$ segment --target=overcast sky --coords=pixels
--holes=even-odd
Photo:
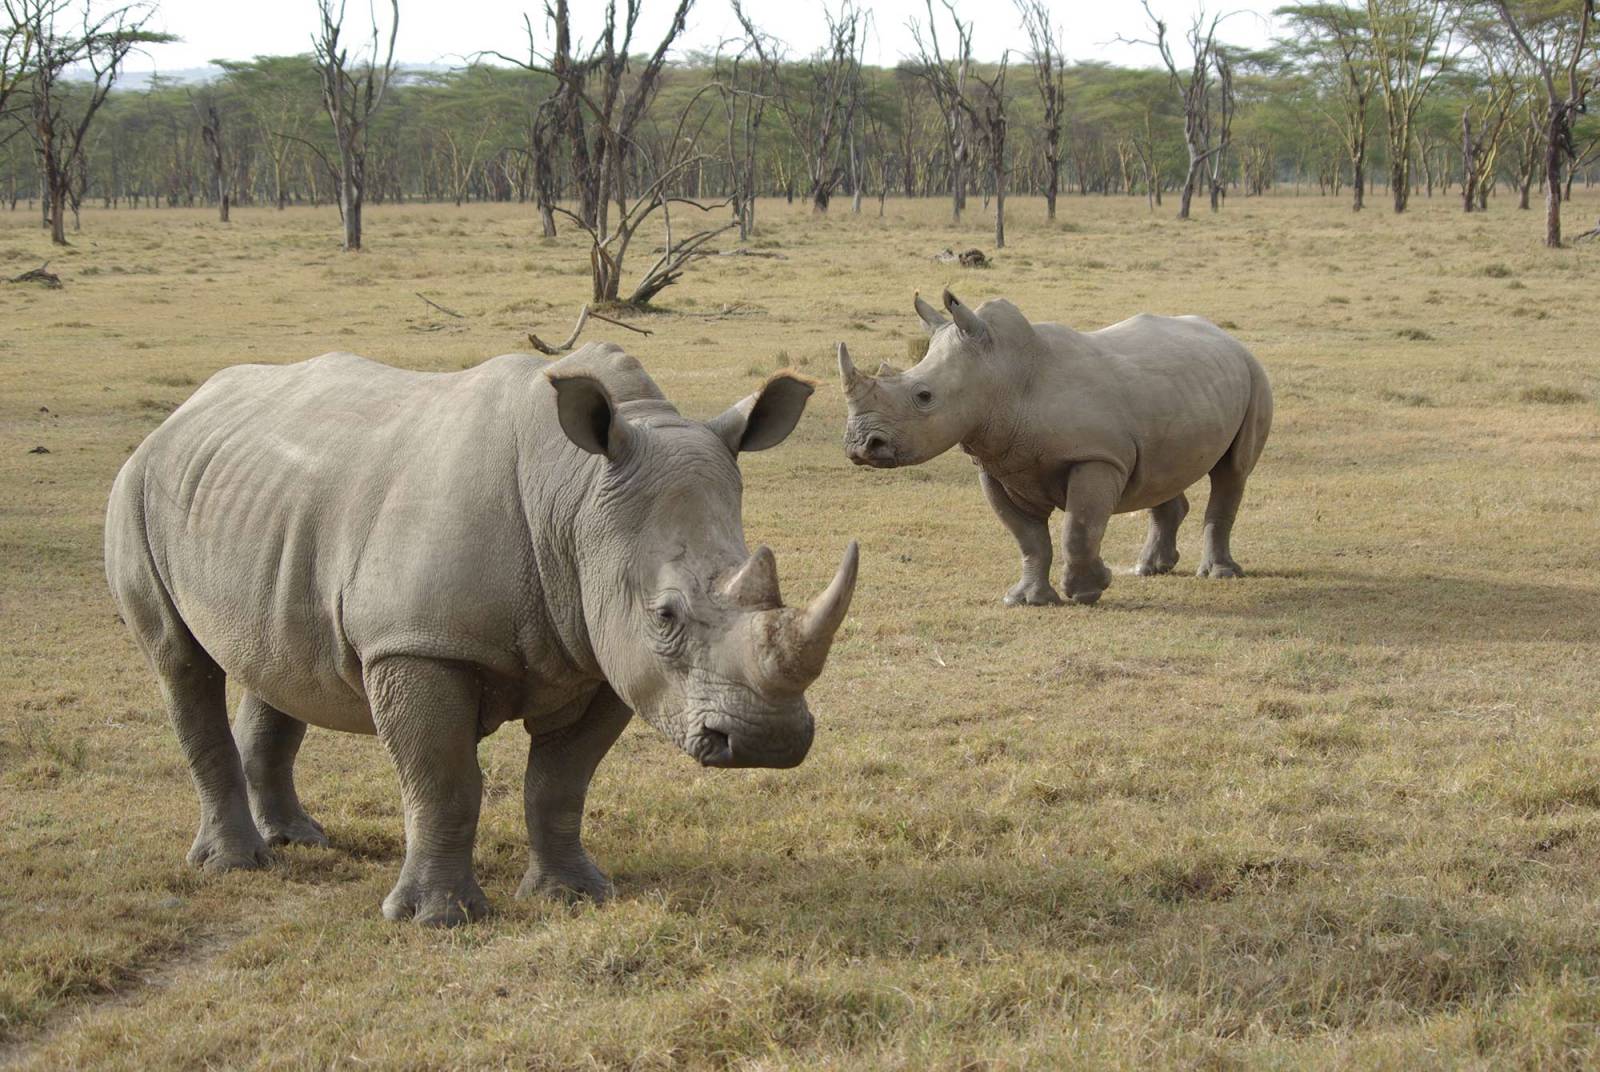
[[[261,54],[292,54],[307,51],[315,20],[315,0],[276,0],[248,4],[217,0],[160,0],[154,26],[184,38],[180,43],[152,47],[147,56],[130,59],[129,71],[174,71],[202,67],[214,59],[242,59]],[[527,49],[522,12],[541,13],[543,0],[400,0],[400,29],[396,52],[403,63],[459,65],[463,57],[484,49],[520,54]],[[1064,30],[1067,58],[1146,66],[1156,61],[1153,49],[1114,43],[1115,36],[1148,36],[1147,22],[1138,0],[1048,0]],[[822,0],[746,0],[746,9],[761,28],[785,42],[793,54],[807,54],[823,43]],[[907,21],[914,16],[926,20],[925,0],[866,0],[860,5],[873,11],[867,62],[892,65],[913,49]],[[963,17],[975,19],[974,52],[981,59],[997,59],[1002,50],[1026,48],[1012,0],[956,0]],[[1279,3],[1254,0],[1214,1],[1211,9],[1231,11],[1222,38],[1245,47],[1264,43],[1276,32],[1269,12]],[[729,0],[696,0],[680,48],[713,50],[720,40],[738,35]],[[674,0],[645,0],[634,50],[654,48],[669,19]],[[572,0],[575,30],[586,42],[593,39],[600,25],[603,0]],[[1154,10],[1179,31],[1189,23],[1199,0],[1150,0]],[[369,0],[348,0],[347,23],[367,25]],[[534,21],[541,48],[549,43],[541,17]],[[934,0],[935,9],[942,17],[941,0]]]

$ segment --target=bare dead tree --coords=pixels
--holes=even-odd
[[[995,219],[995,243],[997,249],[1005,247],[1005,217],[1006,141],[1008,122],[1006,111],[1006,81],[1009,59],[1009,50],[1002,54],[998,69],[992,78],[985,79],[980,73],[974,72],[973,78],[982,92],[975,92],[970,103],[970,120],[981,135],[984,149],[989,161],[996,206]]]
[[[386,48],[380,50],[381,34],[376,15],[372,17],[369,56],[352,64],[349,52],[341,43],[345,13],[345,0],[317,0],[320,28],[312,40],[314,61],[321,77],[323,103],[333,128],[338,164],[339,201],[344,228],[344,251],[357,253],[362,247],[362,212],[367,186],[370,123],[395,76],[394,49],[398,26],[398,0],[391,0],[391,20]]]
[[[734,211],[739,223],[741,241],[748,240],[755,230],[757,177],[756,160],[761,128],[767,106],[772,97],[782,61],[782,45],[755,27],[745,13],[739,0],[733,0],[732,7],[745,33],[741,47],[720,73],[724,87],[723,100],[727,122],[727,152],[734,176]]]
[[[1587,96],[1594,86],[1596,75],[1592,53],[1596,0],[1578,0],[1536,21],[1527,10],[1520,19],[1505,0],[1495,0],[1496,7],[1515,41],[1537,73],[1546,96],[1544,122],[1544,163],[1546,194],[1546,246],[1561,248],[1562,167],[1578,156],[1573,139],[1573,126],[1585,109]]]
[[[1015,0],[1030,46],[1029,58],[1044,114],[1042,129],[1046,170],[1045,191],[1048,220],[1055,221],[1061,158],[1061,133],[1066,107],[1065,66],[1061,30],[1054,20],[1047,0]]]
[[[967,81],[971,66],[973,23],[961,21],[952,0],[940,0],[954,27],[956,42],[956,54],[947,60],[939,39],[932,0],[925,0],[928,16],[926,29],[914,18],[907,23],[919,52],[914,60],[916,71],[936,99],[943,117],[945,138],[950,156],[950,181],[953,221],[959,223],[961,213],[965,206],[966,166],[969,155],[967,140],[971,110],[967,98]]]
[[[776,103],[794,142],[805,156],[810,197],[814,213],[827,213],[833,193],[847,173],[839,163],[841,148],[847,148],[861,98],[861,73],[869,14],[849,0],[844,0],[837,12],[823,8],[827,34],[826,44],[804,63],[785,66],[772,39],[759,33],[737,2],[734,8],[745,30],[747,42],[770,73],[770,81],[776,95]]]
[[[48,200],[47,220],[53,244],[66,245],[65,212],[73,199],[74,177],[86,176],[85,141],[95,117],[115,85],[127,56],[142,45],[172,41],[172,36],[143,29],[154,9],[142,3],[96,12],[92,4],[82,7],[81,21],[68,30],[63,16],[70,6],[67,0],[16,0],[10,9],[25,27],[34,57],[29,77],[30,128]]]
[[[1217,46],[1213,50],[1213,67],[1216,74],[1215,87],[1217,106],[1215,110],[1208,106],[1203,111],[1204,122],[1208,125],[1204,135],[1208,144],[1214,140],[1218,148],[1209,159],[1209,205],[1212,212],[1218,211],[1223,190],[1222,169],[1226,151],[1232,141],[1232,125],[1237,106],[1234,90],[1232,62],[1225,47]]]
[[[532,48],[530,27],[530,57],[526,60],[495,52],[488,53],[527,70],[553,75],[560,85],[551,123],[566,133],[574,178],[579,196],[579,219],[590,233],[610,233],[608,216],[612,202],[626,214],[628,162],[636,127],[660,89],[661,72],[672,45],[682,33],[694,0],[678,0],[672,19],[655,49],[636,66],[631,47],[644,0],[627,0],[620,12],[616,0],[606,0],[601,34],[586,57],[575,55],[568,0],[557,0],[545,10],[553,31],[553,48],[542,58]]]
[[[681,111],[672,135],[664,141],[664,155],[655,164],[655,175],[635,199],[617,198],[615,217],[604,215],[611,222],[605,231],[588,225],[581,216],[559,206],[555,211],[573,220],[589,234],[591,241],[592,304],[599,308],[621,306],[646,307],[659,292],[678,281],[692,260],[702,255],[707,241],[739,225],[735,219],[719,227],[708,227],[676,240],[673,233],[672,210],[674,205],[686,205],[705,213],[730,203],[726,200],[710,205],[671,193],[686,173],[702,165],[707,156],[697,151],[698,137],[683,134],[703,95],[717,87],[709,83],[693,95]],[[662,252],[624,297],[622,287],[625,261],[637,232],[659,212],[666,232]]]
[[[1141,0],[1155,36],[1154,40],[1118,39],[1130,43],[1150,45],[1156,48],[1183,107],[1185,134],[1189,165],[1180,200],[1179,219],[1189,219],[1192,198],[1202,179],[1208,162],[1228,148],[1228,129],[1222,131],[1223,140],[1214,144],[1212,138],[1215,122],[1212,115],[1213,75],[1219,53],[1217,30],[1225,15],[1212,16],[1208,21],[1203,7],[1197,12],[1185,34],[1191,53],[1187,74],[1180,73],[1171,46],[1167,23],[1156,16],[1146,0]],[[1224,111],[1231,113],[1231,100],[1223,100]],[[1231,74],[1225,92],[1231,96]]]
[[[209,94],[203,105],[190,94],[190,102],[199,120],[202,138],[212,171],[212,184],[219,211],[219,221],[224,223],[230,222],[230,205],[231,195],[224,141],[222,116],[216,100]]]

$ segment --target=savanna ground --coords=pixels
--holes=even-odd
[[[0,1061],[27,1067],[1049,1068],[1060,1067],[1588,1067],[1600,1060],[1600,357],[1594,308],[1600,249],[1543,250],[1539,212],[1461,216],[1454,198],[1419,199],[1406,217],[1285,193],[1181,224],[1133,199],[1065,198],[1054,228],[1037,202],[1013,202],[1010,245],[986,273],[931,262],[941,246],[989,245],[983,213],[954,230],[942,202],[889,204],[886,220],[764,203],[759,244],[787,259],[710,259],[665,294],[648,340],[598,324],[587,335],[626,343],[688,414],[707,418],[787,364],[823,379],[800,430],[781,449],[746,457],[745,531],[775,549],[791,600],[816,592],[851,536],[863,544],[862,584],[827,671],[811,692],[820,730],[809,760],[794,772],[705,772],[640,723],[603,764],[592,793],[587,842],[620,891],[605,908],[512,900],[526,858],[520,787],[527,739],[513,726],[483,742],[487,795],[476,855],[494,918],[448,933],[383,923],[377,909],[402,860],[401,807],[392,768],[373,739],[312,731],[299,763],[301,792],[334,840],[329,850],[289,848],[267,872],[206,877],[184,866],[198,805],[151,676],[116,617],[102,578],[100,524],[112,476],[135,443],[219,366],[349,349],[405,367],[449,371],[566,331],[586,291],[587,250],[572,236],[541,242],[530,208],[387,206],[369,212],[369,253],[340,255],[333,210],[237,210],[229,228],[202,211],[88,212],[75,249],[53,255],[66,289],[0,288]],[[913,471],[857,471],[843,459],[831,344],[845,337],[862,367],[906,360],[923,342],[910,297],[951,282],[969,302],[1005,294],[1034,317],[1096,327],[1140,311],[1205,313],[1251,345],[1276,383],[1277,422],[1235,532],[1246,581],[1195,580],[1201,502],[1185,528],[1178,576],[1121,576],[1096,608],[1004,609],[1018,557],[958,451]],[[52,255],[31,214],[0,214],[0,274],[13,275]],[[1145,518],[1115,519],[1106,557],[1120,571],[1134,562]],[[1581,193],[1570,222],[1593,219],[1600,200]]]

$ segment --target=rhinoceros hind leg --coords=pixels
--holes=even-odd
[[[1232,559],[1230,545],[1231,530],[1244,492],[1246,476],[1230,465],[1230,458],[1226,456],[1210,474],[1211,491],[1205,514],[1203,556],[1196,576],[1220,579],[1244,577],[1244,570]]]
[[[1147,540],[1133,571],[1136,575],[1149,576],[1169,573],[1177,564],[1180,557],[1177,545],[1178,530],[1190,507],[1185,494],[1180,495],[1151,509]]]
[[[482,778],[476,755],[480,685],[475,673],[468,668],[424,658],[390,657],[369,667],[364,677],[377,733],[398,770],[405,815],[406,853],[398,881],[383,903],[383,915],[389,920],[414,920],[425,925],[452,926],[485,916],[489,905],[473,873],[472,855],[481,802]]]
[[[258,831],[269,845],[300,844],[327,847],[328,838],[322,826],[307,814],[298,797],[293,778],[293,766],[307,726],[267,704],[253,693],[246,691],[241,699],[235,723],[247,785],[250,808]]]
[[[189,864],[214,872],[263,868],[271,862],[271,852],[251,820],[241,762],[226,716],[224,673],[206,653],[186,638],[177,651],[162,651],[153,660],[163,695],[200,797],[201,825],[187,857]]]
[[[614,893],[612,883],[591,859],[581,841],[581,828],[587,790],[598,763],[609,751],[633,714],[609,687],[602,687],[576,722],[551,734],[531,735],[524,793],[531,862],[516,894],[519,898],[543,894],[570,901],[587,898],[602,903]]]

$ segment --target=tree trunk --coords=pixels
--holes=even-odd
[[[995,222],[995,243],[997,250],[1005,247],[1005,195],[1003,170],[997,161],[994,172],[996,213]]]
[[[1562,191],[1561,168],[1567,136],[1566,127],[1566,109],[1563,102],[1551,101],[1547,123],[1545,159],[1546,209],[1546,245],[1550,248],[1560,248],[1562,244],[1561,235],[1561,211]]]
[[[1183,220],[1189,219],[1193,194],[1204,173],[1204,158],[1195,154],[1192,148],[1189,168],[1181,195],[1178,219]]]
[[[339,196],[341,212],[344,226],[344,252],[359,252],[362,247],[362,191],[354,173],[354,169],[347,164],[341,170]]]

